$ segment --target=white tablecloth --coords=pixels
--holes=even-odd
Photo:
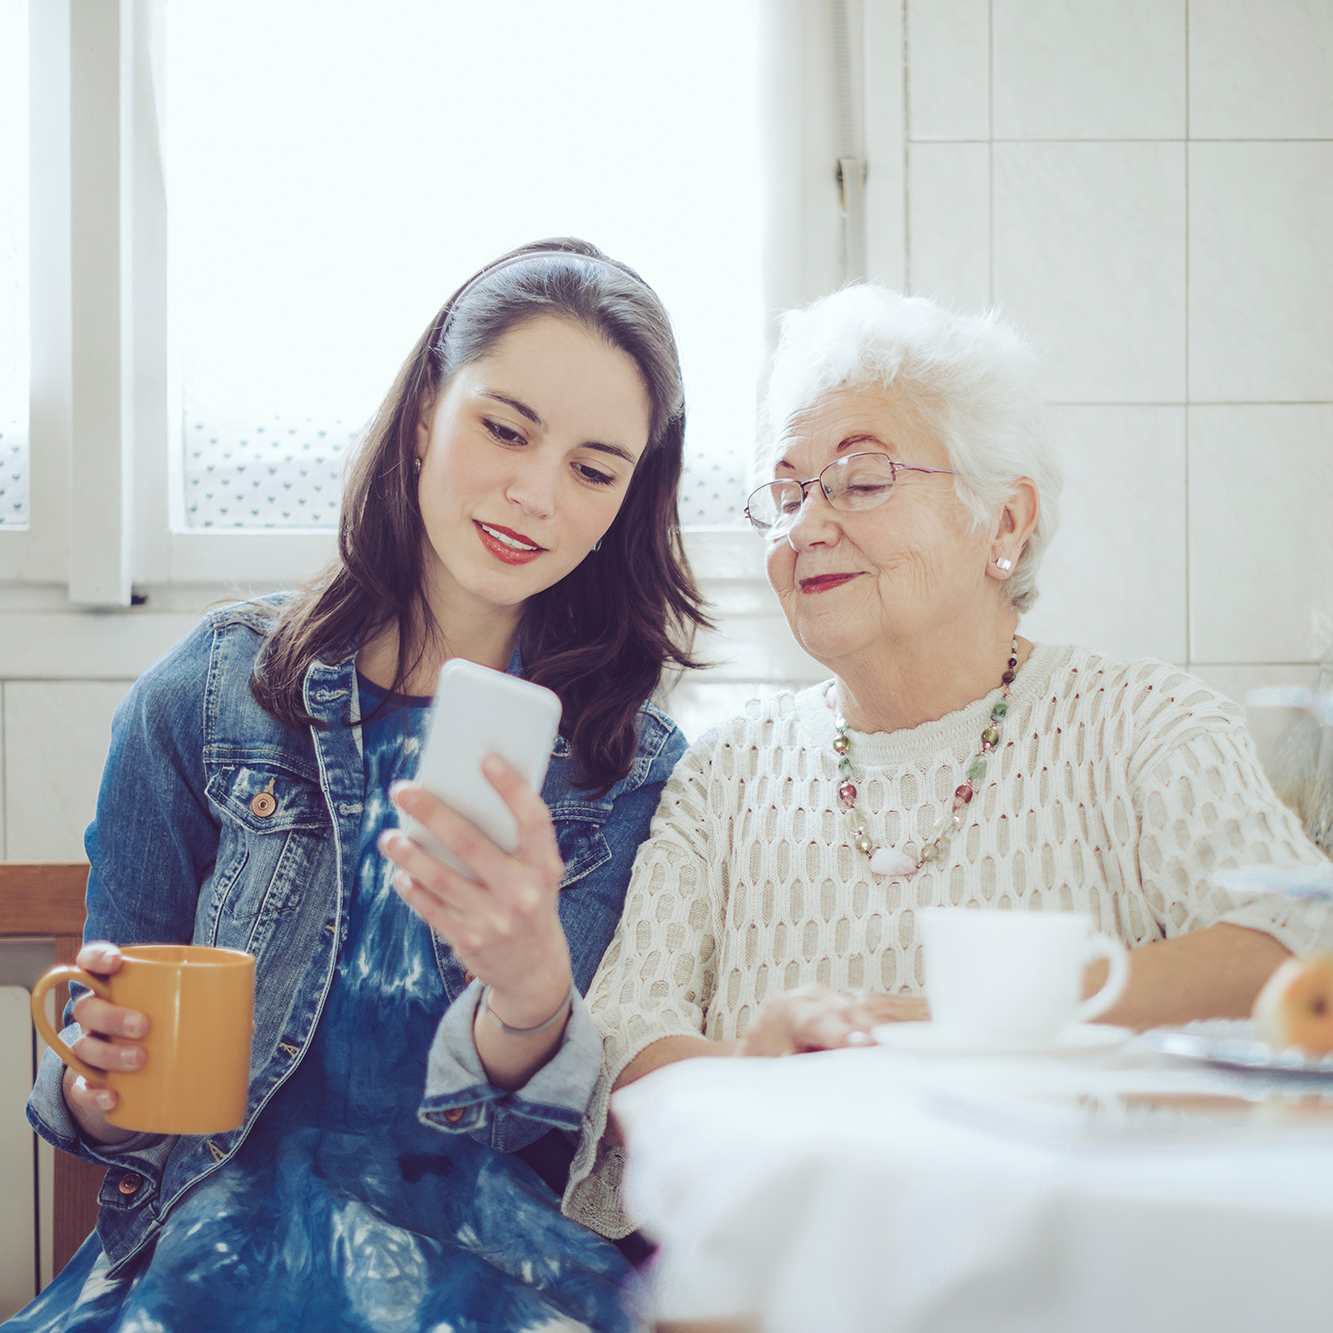
[[[1051,1073],[1052,1062],[931,1060],[874,1049],[766,1060],[697,1059],[669,1066],[617,1093],[612,1104],[630,1147],[625,1191],[630,1211],[661,1245],[651,1277],[659,1319],[758,1315],[773,1333],[860,1333],[864,1330],[928,1330],[932,1333],[1121,1333],[1333,1330],[1333,1140],[1308,1137],[1153,1146],[1051,1147],[942,1114],[935,1099],[940,1085],[968,1089],[1006,1080],[1064,1077],[1122,1079],[1146,1061],[1131,1056]]]

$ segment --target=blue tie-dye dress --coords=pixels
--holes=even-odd
[[[331,988],[312,1045],[299,1068],[262,1111],[244,1145],[226,1166],[194,1187],[169,1216],[155,1244],[129,1277],[107,1279],[107,1259],[94,1232],[43,1295],[3,1327],[6,1333],[155,1333],[220,1330],[347,1330],[351,1333],[516,1333],[540,1330],[625,1330],[638,1326],[627,1310],[628,1263],[613,1245],[561,1215],[557,1196],[520,1159],[418,1122],[428,1051],[447,1002],[427,928],[390,887],[388,865],[375,848],[379,832],[397,821],[386,795],[390,782],[414,770],[429,700],[388,707],[363,730],[367,796],[356,884]],[[368,714],[385,696],[361,677],[362,710]]]

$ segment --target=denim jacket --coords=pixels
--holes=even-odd
[[[310,666],[304,681],[304,705],[327,728],[291,729],[261,709],[248,689],[254,662],[272,619],[251,603],[215,611],[139,679],[116,713],[94,821],[85,838],[90,863],[85,938],[120,942],[186,942],[242,949],[256,956],[256,1007],[248,1107],[242,1128],[209,1136],[138,1135],[119,1146],[84,1142],[60,1092],[63,1066],[47,1051],[27,1110],[33,1128],[56,1147],[109,1167],[101,1192],[98,1231],[115,1277],[155,1234],[176,1199],[236,1153],[263,1107],[298,1065],[314,1033],[332,979],[354,875],[365,791],[354,656]],[[559,910],[579,991],[586,989],[619,918],[635,850],[646,834],[663,784],[686,745],[671,720],[648,703],[640,712],[638,750],[629,774],[601,798],[575,787],[571,747],[558,738],[541,795],[551,811],[565,868]],[[600,1065],[600,1046],[580,1002],[556,1057],[516,1093],[487,1085],[467,1023],[478,996],[445,942],[431,935],[449,1007],[432,1047],[421,1117],[449,1132],[466,1132],[501,1151],[519,1149],[553,1128],[577,1130]],[[252,797],[265,790],[277,797],[277,809],[263,817],[251,808]]]

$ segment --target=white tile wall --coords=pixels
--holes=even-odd
[[[733,581],[704,577],[700,586],[710,603],[717,630],[698,636],[696,656],[715,665],[708,671],[691,674],[694,681],[707,680],[713,682],[810,681],[824,678],[829,673],[799,647],[789,630],[778,603],[767,583],[754,578]],[[760,541],[744,533],[740,538],[762,550]]]
[[[1333,7],[1324,0],[1190,0],[1190,130],[1193,138],[1333,138]]]
[[[32,1026],[29,1014],[29,992],[18,985],[0,985],[0,1160],[5,1162],[4,1188],[0,1192],[0,1320],[8,1319],[35,1296],[35,1260],[33,1135],[23,1112],[32,1080]]]
[[[1185,131],[1185,0],[1004,0],[993,0],[994,133],[997,139],[1183,139]]]
[[[111,716],[131,682],[10,682],[3,685],[5,724],[5,859],[14,861],[83,860],[83,834],[94,813],[98,784],[109,743]]]
[[[1192,658],[1205,662],[1261,663],[1310,661],[1333,649],[1328,617],[1333,608],[1333,405],[1255,405],[1251,406],[1196,406],[1189,409],[1190,547]]]
[[[906,23],[908,134],[914,140],[986,140],[989,136],[989,0],[909,0],[905,7]]]
[[[748,701],[767,697],[784,689],[798,690],[813,682],[801,680],[783,681],[767,678],[756,680],[728,680],[702,676],[683,681],[671,692],[666,707],[691,744],[710,729],[740,714]]]
[[[762,593],[773,601],[769,614],[757,618],[723,617],[718,633],[700,636],[698,655],[715,664],[708,674],[712,680],[750,681],[766,679],[786,680],[814,680],[826,677],[828,672],[806,654],[794,640],[772,594],[765,585]]]
[[[1044,383],[1049,399],[1058,402],[1181,402],[1185,387],[1185,191],[1183,146],[1175,143],[1007,143],[994,146],[993,292],[996,303],[1028,329],[1044,353]]]
[[[1079,642],[1120,657],[1151,655],[1180,662],[1240,693],[1267,673],[1307,680],[1318,657],[1333,649],[1333,28],[1333,4],[1320,0],[992,0],[986,8],[956,0],[910,0],[904,31],[908,72],[907,270],[911,287],[976,307],[986,273],[993,302],[1023,325],[1045,359],[1045,384],[1067,469],[1063,525],[1043,571],[1041,599],[1024,627],[1036,638]]]
[[[0,1189],[0,1321],[26,1305],[51,1280],[53,1236],[54,1149],[31,1132],[24,1109],[33,1076],[47,1047],[30,1021],[30,992],[37,979],[55,963],[53,940],[0,939],[0,1160],[5,1166],[4,1188]],[[55,993],[48,990],[45,1005],[47,1020],[55,1024]],[[40,1274],[34,1270],[34,1249],[38,1251]],[[38,1205],[34,1211],[34,1181]]]
[[[200,607],[187,611],[107,614],[76,609],[0,612],[0,679],[84,679],[90,676],[133,678],[196,626],[200,617]]]
[[[701,586],[718,629],[698,637],[695,656],[713,664],[709,669],[689,673],[674,683],[664,704],[691,742],[711,727],[736,714],[748,700],[825,679],[830,674],[795,643],[773,593],[763,577],[763,544],[746,532],[727,539],[715,537],[706,553],[695,538],[690,543],[695,570],[702,572]]]
[[[990,285],[988,224],[989,212],[990,149],[983,143],[918,143],[909,147],[908,175],[909,289],[914,294],[928,296],[955,309],[974,310],[990,303]]]
[[[1120,660],[1150,656],[1173,662],[1186,661],[1186,467],[1184,407],[1055,407],[1050,415],[1066,481],[1061,507],[1061,532],[1042,565],[1039,602],[1023,623],[1024,634],[1038,641],[1078,644]]]
[[[1197,143],[1190,146],[1190,348],[1191,397],[1196,401],[1333,401],[1333,143],[1250,143]]]

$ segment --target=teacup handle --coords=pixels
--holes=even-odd
[[[1075,1008],[1071,1021],[1075,1023],[1087,1022],[1103,1014],[1117,1002],[1123,993],[1129,974],[1129,958],[1128,951],[1120,940],[1106,934],[1098,934],[1088,938],[1086,954],[1087,962],[1099,957],[1106,958],[1109,966],[1107,979],[1098,991],[1083,1001]]]
[[[104,1000],[110,1001],[112,997],[105,983],[75,965],[61,964],[51,969],[40,978],[31,992],[31,1011],[34,1025],[55,1054],[65,1063],[96,1086],[103,1086],[104,1072],[93,1068],[78,1057],[46,1018],[44,999],[48,990],[59,982],[69,980],[77,981],[86,986]]]

